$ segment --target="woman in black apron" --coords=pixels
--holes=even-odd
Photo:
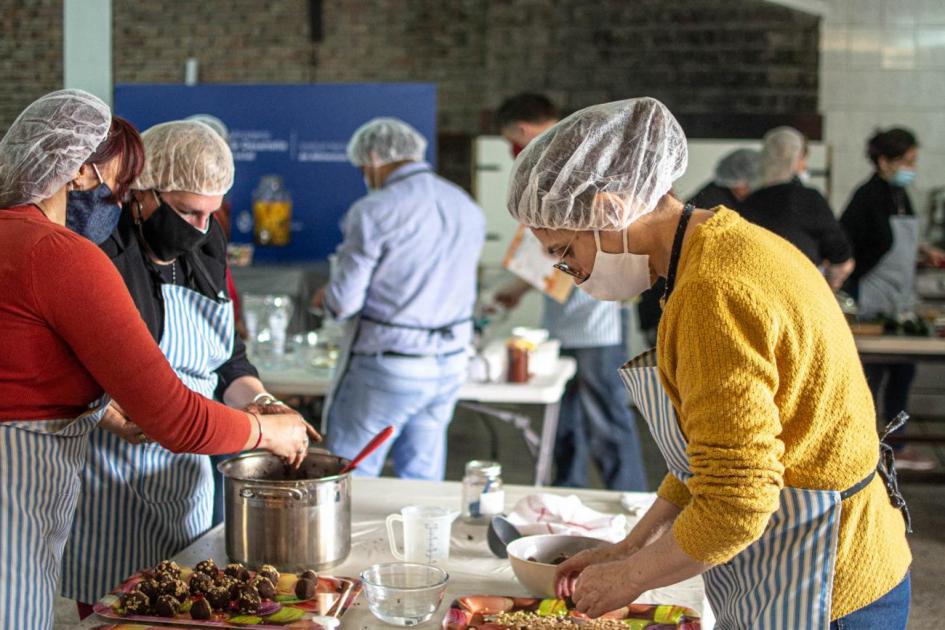
[[[875,134],[868,142],[867,155],[874,167],[874,174],[855,191],[840,220],[853,247],[856,266],[845,288],[857,301],[860,318],[870,319],[882,316],[893,320],[913,313],[916,303],[914,284],[916,265],[922,260],[933,266],[945,263],[945,253],[920,241],[920,223],[914,213],[907,189],[914,182],[918,155],[918,141],[911,132],[902,128],[892,128]],[[881,412],[888,422],[906,405],[915,370],[915,363],[864,364],[868,380],[875,399],[883,401]],[[909,447],[897,447],[897,460],[901,468],[927,470],[934,467],[934,462]]]
[[[594,617],[624,606],[645,591],[701,574],[719,628],[828,628],[904,628],[908,614],[910,553],[905,538],[907,520],[888,450],[873,430],[875,419],[853,339],[830,288],[815,266],[785,240],[744,220],[726,207],[710,213],[679,201],[668,191],[687,166],[686,138],[672,114],[660,102],[645,98],[593,106],[566,118],[527,147],[515,164],[508,200],[511,215],[534,231],[561,270],[573,275],[581,288],[599,299],[627,300],[651,286],[656,276],[667,278],[656,349],[629,362],[621,372],[633,400],[644,416],[670,472],[659,488],[657,501],[622,543],[572,557],[558,568],[557,594],[572,597],[579,609]]]

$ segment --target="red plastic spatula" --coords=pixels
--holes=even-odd
[[[357,455],[350,463],[341,470],[338,474],[345,474],[355,469],[361,462],[378,448],[382,444],[391,437],[395,430],[393,426],[389,425],[374,437],[371,440]]]

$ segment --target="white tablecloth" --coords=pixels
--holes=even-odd
[[[346,562],[330,571],[335,575],[356,577],[371,564],[394,560],[389,548],[385,525],[386,516],[410,504],[435,505],[459,509],[462,484],[455,482],[410,481],[390,478],[372,479],[356,478],[352,493],[352,551]],[[466,524],[457,519],[452,530],[451,556],[447,569],[450,574],[450,582],[443,604],[432,621],[421,627],[437,628],[451,601],[460,596],[477,594],[527,596],[526,592],[516,579],[507,560],[495,558],[486,547],[486,527]],[[669,603],[687,606],[703,614],[703,628],[710,628],[714,625],[705,599],[702,579],[697,577],[678,584],[645,593],[638,601],[652,603]],[[226,559],[223,525],[211,531],[175,558],[179,563],[191,566],[204,559],[213,558],[220,564]],[[602,512],[618,513],[622,511],[619,492],[554,488],[542,488],[542,492],[578,495],[586,505]],[[355,629],[388,627],[372,616],[363,594],[343,618],[342,628]],[[535,491],[531,486],[506,486],[506,510],[521,498]],[[94,628],[104,621],[93,616],[82,624],[79,628]],[[630,515],[628,521],[631,527],[638,518]]]

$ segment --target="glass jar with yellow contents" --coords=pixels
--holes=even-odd
[[[253,195],[253,209],[255,229],[255,242],[260,245],[284,246],[289,244],[291,229],[292,203],[291,195],[284,185],[281,177],[274,175],[267,175],[262,177]]]

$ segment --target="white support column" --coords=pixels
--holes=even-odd
[[[113,93],[112,76],[112,0],[63,0],[63,71],[64,87],[83,89],[97,96],[111,106]]]

